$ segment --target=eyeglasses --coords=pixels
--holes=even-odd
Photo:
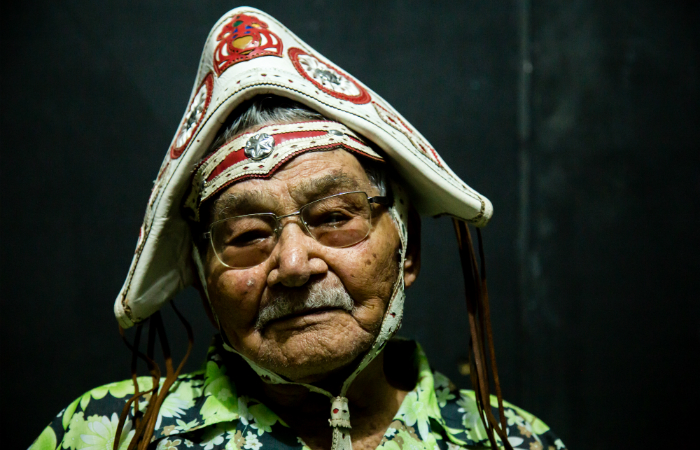
[[[215,254],[223,265],[232,268],[247,268],[260,264],[269,257],[276,245],[283,228],[281,219],[298,215],[305,231],[318,242],[328,247],[341,248],[352,246],[364,240],[370,234],[372,221],[372,204],[388,206],[392,203],[390,197],[384,196],[369,197],[365,192],[355,191],[332,195],[306,204],[294,213],[278,216],[273,213],[260,213],[230,217],[215,221],[204,235],[205,239],[209,239]]]

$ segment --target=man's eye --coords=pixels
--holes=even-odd
[[[353,218],[347,212],[339,211],[332,211],[326,213],[319,217],[315,221],[315,226],[341,226]]]
[[[233,233],[229,238],[224,241],[224,245],[231,246],[241,247],[254,245],[272,237],[270,230],[255,229],[257,230],[250,230],[238,233]]]

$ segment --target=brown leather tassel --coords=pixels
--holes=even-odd
[[[131,345],[125,337],[123,328],[119,327],[121,337],[126,345],[132,352],[132,362],[131,367],[132,379],[135,389],[135,393],[127,402],[122,411],[115,435],[113,450],[117,450],[121,439],[121,435],[131,406],[134,402],[138,405],[139,398],[157,391],[158,386],[157,382],[160,378],[160,370],[157,364],[153,358],[153,353],[155,334],[155,330],[149,321],[149,338],[147,354],[142,353],[139,349],[140,339],[143,326],[142,324],[137,325],[134,345]],[[152,377],[154,381],[153,388],[146,391],[140,391],[137,379],[137,363],[138,357],[146,362]],[[143,416],[136,407],[133,427],[136,431],[143,428]],[[133,444],[135,439],[131,439]],[[128,448],[132,449],[131,444]]]
[[[493,341],[485,268],[485,262],[481,232],[477,229],[479,244],[479,254],[482,266],[480,272],[478,267],[471,237],[467,224],[461,220],[453,219],[457,238],[465,286],[465,292],[470,330],[469,352],[470,362],[470,375],[481,420],[492,448],[497,448],[494,432],[498,435],[507,450],[513,450],[507,438],[507,431],[500,382],[498,375]],[[500,422],[494,417],[490,403],[490,387],[489,368],[494,381],[494,386],[498,403]]]
[[[120,333],[127,346],[132,352],[132,378],[135,388],[135,393],[127,402],[122,411],[115,435],[113,450],[118,450],[122,432],[132,403],[136,405],[134,421],[135,431],[127,450],[146,450],[152,438],[157,420],[159,410],[170,389],[183,369],[185,363],[190,355],[193,345],[193,332],[190,325],[182,314],[178,311],[173,302],[170,303],[172,307],[185,328],[188,336],[188,347],[185,355],[175,371],[173,367],[172,358],[161,315],[158,311],[149,318],[149,333],[146,354],[141,353],[138,348],[141,331],[141,324],[137,328],[136,335],[133,346],[125,339],[123,330],[120,326]],[[140,393],[137,381],[136,364],[138,357],[147,362],[153,381],[153,388]],[[166,376],[162,387],[159,386],[161,372],[154,358],[155,341],[157,335],[166,365]],[[151,393],[146,410],[140,418],[138,408],[139,397]]]

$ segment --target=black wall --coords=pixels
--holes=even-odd
[[[485,231],[493,319],[505,398],[544,419],[572,449],[657,448],[692,442],[694,422],[686,412],[700,400],[698,390],[700,203],[700,8],[697,1],[514,0],[507,2],[350,2],[317,0],[304,2],[264,1],[249,3],[272,14],[319,51],[387,99],[423,133],[456,172],[495,203],[495,217]],[[52,417],[77,396],[97,385],[129,377],[129,355],[119,338],[111,307],[129,266],[150,187],[187,103],[204,39],[219,16],[236,4],[225,2],[70,1],[2,4],[0,201],[2,384],[3,448],[26,448]],[[423,269],[417,285],[409,290],[404,333],[421,341],[435,366],[463,387],[469,384],[457,367],[466,354],[467,334],[460,270],[450,220],[423,219]],[[177,299],[196,327],[197,349],[188,368],[198,367],[212,332],[193,291]],[[177,327],[173,339],[184,345]]]

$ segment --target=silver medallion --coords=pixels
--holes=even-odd
[[[246,143],[244,150],[245,155],[249,158],[256,161],[261,160],[267,157],[272,153],[275,143],[274,138],[266,133],[261,133],[251,137]]]
[[[315,68],[311,75],[315,79],[319,80],[324,87],[327,83],[331,83],[337,86],[340,86],[343,80],[335,73],[330,70],[326,69]]]

